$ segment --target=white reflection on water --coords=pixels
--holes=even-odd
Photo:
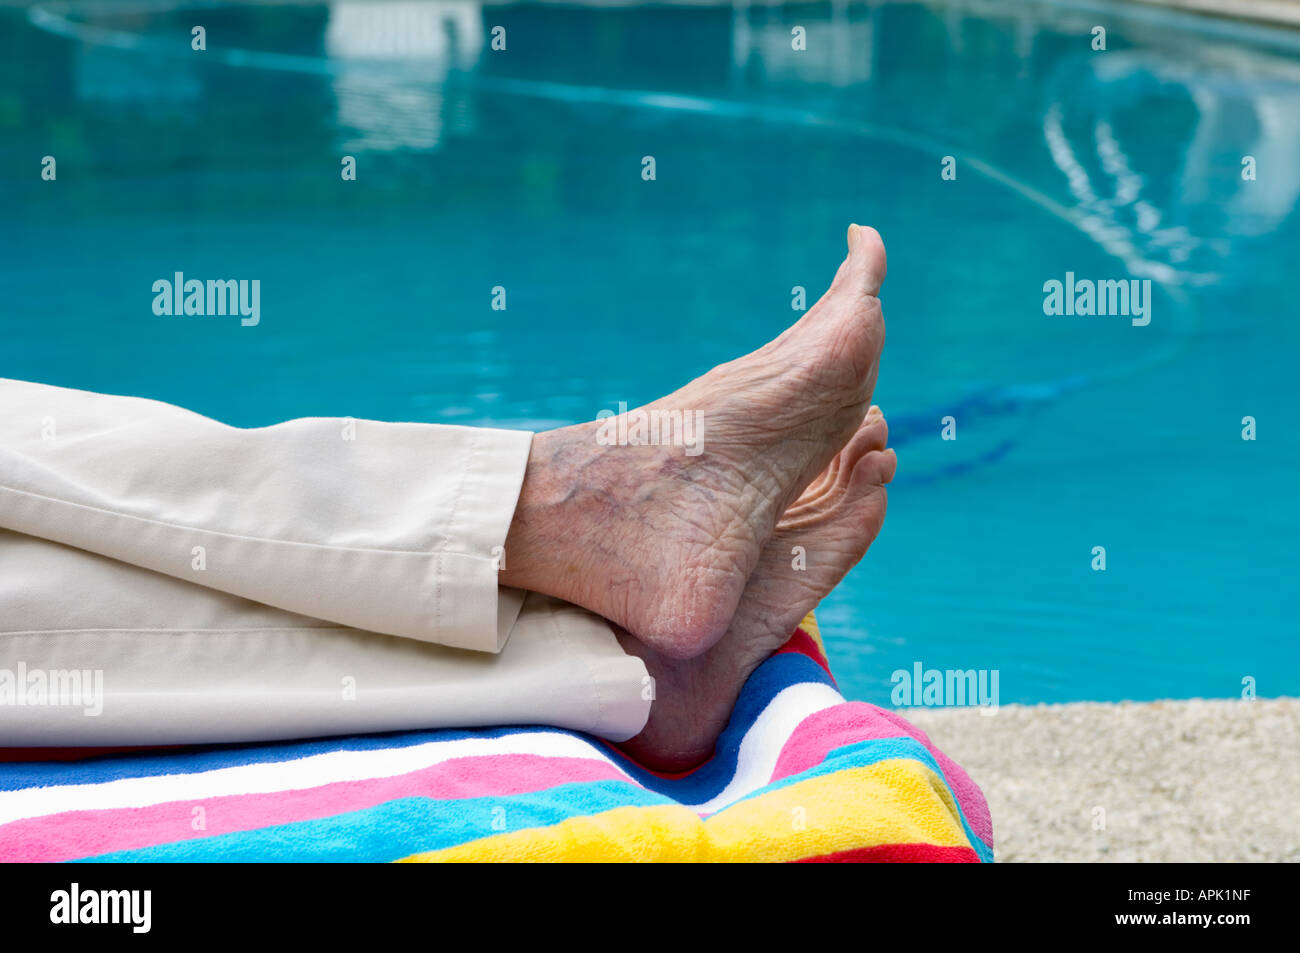
[[[338,65],[330,81],[337,101],[338,124],[355,132],[342,146],[354,150],[436,149],[448,127],[459,133],[474,129],[470,99],[442,86],[453,70],[468,71],[475,67],[485,43],[481,3],[456,0],[426,3],[397,0],[375,3],[344,0],[330,4],[324,43],[326,55]],[[400,62],[404,68],[394,76],[372,68],[377,62]]]
[[[1087,103],[1063,94],[1045,110],[1041,129],[1053,161],[1061,171],[1081,217],[1106,246],[1134,265],[1134,272],[1170,284],[1208,284],[1218,279],[1215,270],[1234,252],[1234,240],[1270,234],[1293,212],[1300,193],[1300,167],[1293,158],[1300,153],[1300,63],[1259,51],[1225,46],[1201,50],[1195,61],[1147,50],[1118,51],[1085,60],[1092,74]],[[1117,120],[1127,111],[1130,120],[1154,108],[1155,93],[1182,101],[1194,113],[1189,136],[1168,146],[1180,159],[1173,174],[1146,174],[1124,145]],[[1245,156],[1255,159],[1257,178],[1247,179],[1241,173]]]

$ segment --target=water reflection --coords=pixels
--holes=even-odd
[[[771,83],[809,82],[845,87],[870,81],[875,56],[876,22],[879,3],[865,7],[866,16],[853,15],[854,5],[842,0],[831,0],[828,18],[815,20],[800,12],[792,21],[780,5],[733,2],[731,6],[731,70],[733,77],[760,77]],[[797,49],[792,30],[800,26],[804,31]]]
[[[481,3],[450,0],[424,3],[408,1],[371,3],[347,0],[330,4],[323,53],[335,64],[331,83],[337,103],[337,125],[354,133],[341,144],[348,150],[438,149],[449,124],[459,134],[471,134],[473,127],[473,100],[443,87],[451,70],[470,71],[477,64],[485,39]],[[375,62],[402,64],[403,70],[387,74],[372,67]]]

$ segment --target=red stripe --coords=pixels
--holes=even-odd
[[[834,682],[834,677],[830,670],[828,660],[814,639],[800,627],[783,646],[772,654],[774,655],[794,653],[807,656],[820,666]]]
[[[799,859],[795,863],[979,863],[979,858],[971,847],[940,846],[922,843],[888,844],[845,850],[815,857]]]
[[[169,751],[182,750],[184,746],[169,746],[127,746],[105,747],[49,748],[10,748],[0,747],[0,763],[9,762],[73,761],[112,754],[127,753],[133,754],[152,751]]]

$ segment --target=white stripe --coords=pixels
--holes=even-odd
[[[547,757],[580,757],[601,759],[632,780],[600,747],[575,735],[549,732],[522,732],[495,738],[473,738],[430,742],[412,746],[377,750],[328,752],[292,760],[234,766],[196,773],[126,778],[87,784],[61,785],[0,792],[0,824],[70,811],[138,808],[162,803],[312,788],[326,784],[398,776],[459,757],[526,754]]]
[[[687,806],[699,813],[712,813],[769,784],[782,749],[802,721],[811,715],[844,702],[839,692],[827,685],[819,683],[797,683],[780,691],[755,720],[740,745],[736,772],[729,783],[718,795],[700,804]]]

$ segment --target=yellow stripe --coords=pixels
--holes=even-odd
[[[944,846],[969,846],[953,797],[941,778],[920,762],[902,757],[805,780],[741,802],[711,817],[706,823],[714,858],[753,861],[787,861],[852,849],[891,844],[922,843]]]
[[[570,818],[554,825],[497,835],[445,849],[411,855],[400,862],[475,862],[498,861],[570,862],[607,861],[676,861],[706,859],[696,854],[704,833],[702,820],[695,813],[679,804],[647,807],[623,807],[593,815]]]
[[[559,861],[785,861],[884,844],[923,843],[945,846],[969,846],[951,793],[941,779],[925,765],[910,759],[892,759],[795,783],[737,804],[705,820],[683,806],[623,807],[594,815],[571,818],[554,825],[492,836],[450,848],[411,855],[404,862]]]

